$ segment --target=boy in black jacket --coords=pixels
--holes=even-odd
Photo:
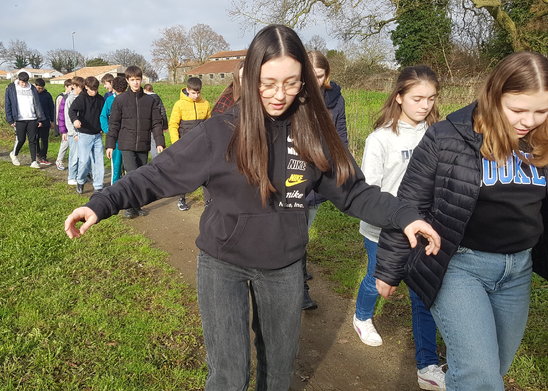
[[[103,189],[104,172],[103,147],[101,126],[100,125],[100,115],[104,101],[102,96],[98,92],[99,82],[95,77],[91,76],[84,79],[85,91],[78,95],[72,104],[69,109],[69,117],[77,132],[75,138],[78,142],[78,162],[77,185],[77,193],[82,194],[90,166],[93,179],[93,186],[95,191],[99,191]]]
[[[131,66],[126,69],[125,75],[129,85],[130,89],[116,97],[113,102],[109,119],[109,130],[106,140],[107,149],[106,153],[109,160],[117,143],[122,155],[123,166],[127,172],[134,170],[141,166],[147,164],[149,151],[151,146],[151,132],[156,142],[156,149],[159,154],[165,147],[165,141],[162,129],[162,119],[158,102],[151,96],[144,93],[141,87],[142,77],[142,70],[136,66]],[[126,218],[133,218],[147,213],[137,206],[125,210]]]
[[[35,86],[38,93],[39,100],[46,119],[42,122],[42,126],[38,128],[37,147],[37,160],[40,165],[51,165],[52,163],[47,160],[47,155],[50,130],[54,123],[55,118],[54,105],[53,99],[51,95],[45,87],[45,82],[43,78],[37,78],[35,81]]]

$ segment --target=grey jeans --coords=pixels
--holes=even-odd
[[[303,278],[300,260],[282,269],[274,270],[247,268],[221,261],[201,252],[198,258],[198,298],[202,321],[209,373],[206,384],[206,391],[246,391],[249,383],[250,361],[249,304],[251,299],[253,314],[252,327],[255,333],[255,345],[257,352],[257,367],[256,390],[280,391],[289,390],[294,362],[298,348],[301,315]]]

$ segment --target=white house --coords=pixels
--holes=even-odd
[[[39,78],[50,79],[62,75],[62,73],[57,71],[53,69],[38,69],[26,68],[22,68],[18,70],[7,71],[7,79],[16,79],[20,72],[24,72],[28,73],[30,78]]]
[[[105,66],[85,67],[76,70],[76,71],[61,75],[50,80],[50,84],[63,84],[65,80],[70,79],[76,76],[79,76],[85,79],[86,77],[93,76],[100,80],[105,74],[109,73],[113,75],[114,77],[119,76],[123,76],[126,68],[121,65],[109,65]],[[143,76],[143,83],[147,83],[149,79]]]

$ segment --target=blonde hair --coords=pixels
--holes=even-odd
[[[501,100],[504,93],[519,94],[542,91],[548,91],[548,59],[540,54],[532,52],[519,52],[510,55],[503,59],[490,74],[479,94],[477,107],[473,115],[474,131],[483,134],[483,142],[480,150],[483,157],[502,164],[514,153],[518,154],[523,160],[538,167],[542,167],[548,165],[548,125],[546,121],[521,139],[529,150],[531,157],[527,158],[520,151],[520,140],[503,111]]]
[[[393,90],[381,108],[379,117],[374,124],[375,129],[390,125],[393,132],[398,135],[398,121],[402,114],[401,104],[397,102],[397,95],[402,97],[413,87],[423,82],[432,83],[437,93],[439,89],[439,82],[436,73],[429,67],[424,65],[406,67],[400,72]],[[435,100],[431,110],[425,120],[428,125],[431,125],[439,120],[439,112],[437,104],[437,100]]]

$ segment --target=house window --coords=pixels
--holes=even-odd
[[[210,79],[213,79],[214,77],[214,75],[213,74],[209,74]]]
[[[220,73],[220,78],[223,79],[225,78],[225,74],[224,73]]]

